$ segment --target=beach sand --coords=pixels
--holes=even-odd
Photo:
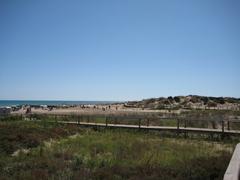
[[[178,110],[173,111],[163,110],[155,110],[136,108],[132,108],[126,107],[125,108],[123,104],[119,104],[115,105],[110,105],[112,106],[106,105],[85,105],[84,108],[80,106],[72,107],[61,107],[53,108],[51,111],[47,108],[31,108],[31,113],[36,114],[57,114],[68,115],[72,114],[77,115],[134,115],[155,114],[170,113],[174,113],[178,114],[182,111]],[[22,108],[18,111],[12,112],[12,114],[25,114],[27,110]]]

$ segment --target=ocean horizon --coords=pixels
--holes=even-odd
[[[85,101],[63,100],[0,100],[0,107],[8,106],[25,105],[88,105],[99,104],[97,105],[104,104],[108,104],[117,103],[121,101]]]

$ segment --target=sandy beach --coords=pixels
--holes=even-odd
[[[32,107],[31,109],[31,113],[36,114],[52,114],[67,115],[71,114],[78,115],[136,115],[153,114],[155,115],[165,113],[173,113],[177,114],[181,113],[182,110],[171,110],[170,112],[167,110],[153,110],[147,109],[135,108],[125,107],[124,104],[119,104],[115,105],[85,105],[83,109],[83,106],[67,107],[59,107],[51,109],[47,108],[38,108]],[[26,112],[26,108],[21,108],[21,109],[17,111],[13,111],[12,114],[25,114]]]

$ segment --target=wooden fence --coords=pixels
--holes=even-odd
[[[240,123],[240,121],[229,120],[217,120],[218,128],[210,128],[196,127],[200,121],[203,124],[207,122],[198,120],[194,121],[180,117],[154,117],[132,116],[117,116],[111,115],[105,116],[81,115],[51,115],[51,119],[63,123],[76,124],[84,126],[97,127],[123,128],[134,129],[153,130],[166,131],[170,131],[178,133],[184,133],[186,137],[188,132],[198,133],[221,134],[223,138],[226,135],[240,135],[240,130],[232,129],[230,124],[236,123]],[[34,118],[34,114],[29,116],[30,118]],[[156,124],[162,120],[163,124]],[[168,122],[171,121],[170,125],[164,123]]]
[[[238,144],[237,145],[235,149],[232,157],[228,167],[226,171],[224,176],[224,180],[240,180],[240,143]]]

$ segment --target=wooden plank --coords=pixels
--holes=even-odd
[[[233,155],[231,159],[228,167],[225,173],[223,180],[239,180],[240,178],[240,142],[236,147],[234,151]]]
[[[180,128],[175,127],[165,126],[148,126],[142,125],[141,124],[140,129],[158,130],[163,130],[184,132],[191,132],[208,133],[215,133],[222,134],[222,129],[215,129],[199,128],[183,127],[178,127]],[[108,127],[124,128],[135,129],[139,129],[139,125],[134,125],[116,124],[112,124],[108,123]],[[83,122],[79,125],[92,126],[96,126],[105,127],[106,125],[106,123],[91,123]],[[240,136],[240,131],[232,130],[225,130],[224,133],[229,134],[239,134]],[[72,121],[59,121],[59,123],[73,124],[77,124],[76,122]]]

